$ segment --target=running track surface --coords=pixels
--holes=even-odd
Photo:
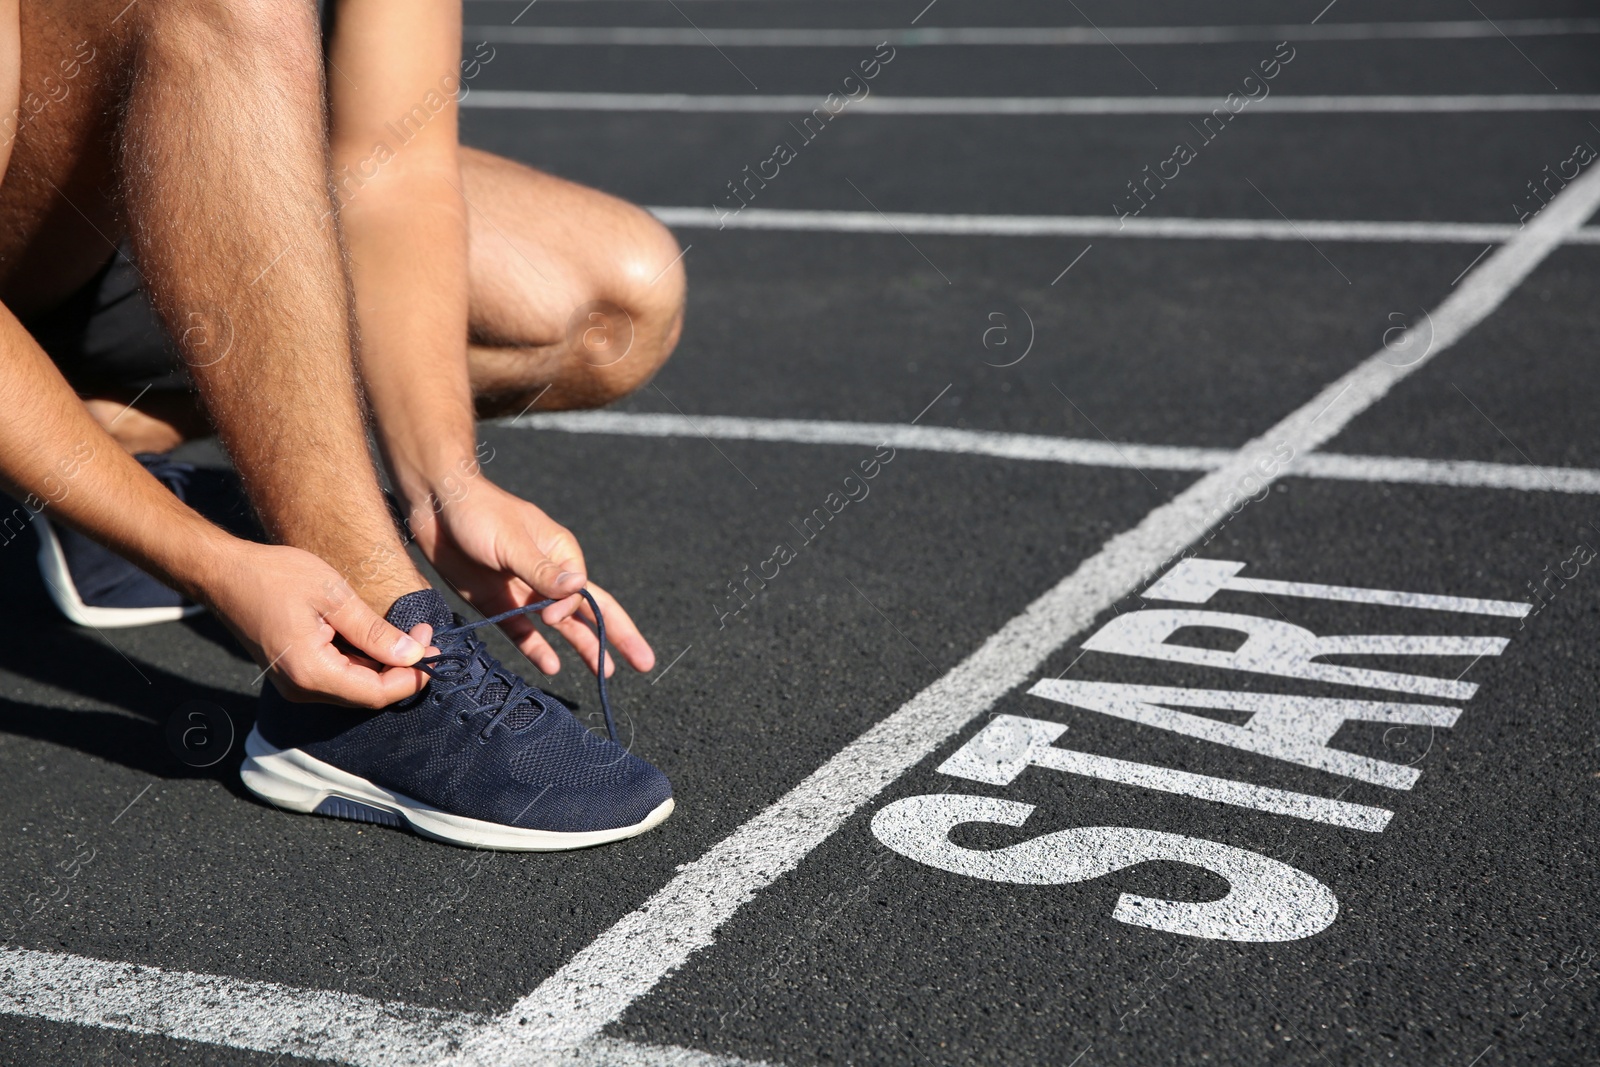
[[[463,109],[466,140],[652,206],[686,245],[692,302],[680,352],[653,385],[611,411],[485,425],[489,473],[577,530],[597,578],[623,599],[657,646],[658,669],[615,684],[633,748],[672,774],[680,808],[661,829],[617,847],[553,857],[469,853],[387,830],[282,814],[245,797],[236,774],[258,674],[213,620],[99,635],[56,621],[33,570],[31,532],[0,546],[15,629],[0,656],[1,1064],[704,1064],[923,1063],[1578,1064],[1596,1047],[1596,596],[1590,559],[1600,547],[1596,286],[1600,27],[1580,3],[1086,4],[758,0],[469,0],[464,54],[483,57]],[[237,739],[213,767],[180,763],[164,728],[192,700],[221,708]],[[895,48],[865,97],[804,125],[881,41]],[[1292,52],[1263,95],[1205,123],[1263,62]],[[550,687],[582,699],[588,691],[572,661]]]

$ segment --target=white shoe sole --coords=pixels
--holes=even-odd
[[[68,567],[59,541],[48,520],[42,515],[37,515],[34,520],[39,540],[38,565],[52,599],[62,613],[71,621],[79,625],[99,629],[135,627],[179,620],[203,612],[202,605],[184,605],[138,608],[124,608],[86,605],[79,596]]]
[[[315,813],[398,826],[402,822],[421,835],[460,846],[507,851],[562,851],[586,848],[634,837],[663,822],[674,809],[674,799],[668,798],[637,824],[602,831],[560,832],[525,829],[451,814],[380,786],[332,766],[297,749],[279,750],[264,740],[254,728],[245,741],[246,758],[241,769],[241,780],[253,793],[276,806],[299,813]]]

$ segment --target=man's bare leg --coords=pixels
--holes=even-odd
[[[672,352],[681,333],[686,283],[680,248],[668,230],[642,209],[605,194],[488,153],[462,147],[461,166],[470,227],[471,378],[481,415],[515,414],[532,406],[542,409],[597,407],[631,393],[650,379]]]
[[[103,268],[122,231],[123,214],[116,176],[117,119],[137,72],[131,58],[137,31],[122,0],[30,0],[0,7],[0,247],[0,344],[9,415],[0,422],[0,483],[36,510],[50,509],[51,520],[97,539],[191,598],[213,607],[288,699],[329,700],[361,707],[383,707],[415,694],[428,680],[420,670],[374,670],[371,661],[398,668],[417,662],[423,645],[385,623],[329,564],[301,549],[239,542],[205,521],[114,446],[88,412],[57,366],[18,319],[55,310]],[[358,655],[336,645],[335,638],[346,639]]]
[[[21,315],[45,312],[72,296],[119,253],[117,243],[126,230],[126,214],[117,180],[119,131],[115,118],[124,108],[140,39],[151,30],[131,16],[136,8],[122,0],[25,0],[20,9],[20,26],[23,43],[22,109],[3,127],[4,142],[13,157],[0,192],[0,299]],[[105,387],[84,397],[91,415],[127,452],[163,452],[213,431],[196,396],[186,393]],[[215,339],[192,334],[191,342]]]
[[[344,571],[376,608],[424,584],[401,552],[369,476],[347,352],[347,326],[333,310],[340,306],[337,246],[326,228],[323,187],[306,176],[320,171],[320,125],[296,118],[297,108],[240,106],[251,91],[303,103],[320,89],[309,17],[289,28],[303,62],[280,63],[263,78],[248,59],[283,47],[285,27],[258,13],[235,14],[230,0],[186,0],[148,16],[134,35],[140,75],[123,134],[131,222],[151,292],[174,334],[188,343],[189,362],[222,434],[278,537],[322,555]],[[623,395],[649,378],[674,345],[681,326],[683,275],[676,244],[664,229],[632,205],[481,153],[467,153],[465,184],[475,230],[474,251],[474,384],[494,405],[593,406]],[[118,397],[90,405],[131,450],[165,447],[192,431],[177,414],[152,410],[148,400],[125,412]],[[207,163],[239,145],[274,145],[269,159]],[[211,98],[227,98],[231,128],[206,125]],[[216,141],[196,166],[194,141],[173,142],[186,127]],[[229,310],[264,292],[249,322]],[[192,167],[169,184],[161,178],[181,157]],[[201,236],[195,245],[162,237],[187,230]],[[199,101],[178,86],[210,89]],[[293,21],[298,9],[285,8],[273,18]],[[272,214],[266,226],[251,222],[262,209]],[[258,176],[275,172],[271,189]],[[339,501],[337,516],[321,502]]]
[[[682,327],[686,280],[678,244],[666,228],[639,208],[602,193],[485,152],[462,147],[463,189],[469,200],[472,342],[470,349],[472,383],[481,415],[515,414],[530,408],[553,410],[599,406],[629,394],[651,378],[675,348]],[[91,411],[129,451],[163,451],[208,431],[177,398],[146,396],[130,411],[126,399],[98,398],[89,401]]]
[[[212,418],[273,538],[318,555],[344,574],[362,598],[381,613],[398,597],[427,585],[405,554],[379,489],[368,445],[352,358],[348,289],[326,186],[320,43],[313,7],[297,0],[252,5],[242,0],[172,0],[132,8],[126,17],[136,19],[135,71],[126,105],[121,141],[128,227],[153,302],[179,345]]]

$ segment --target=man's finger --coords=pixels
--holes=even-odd
[[[588,604],[581,596],[572,595],[557,601],[541,611],[538,617],[547,625],[553,627],[585,610]]]
[[[545,639],[525,616],[507,622],[522,622],[513,629],[510,625],[506,626],[507,635],[524,655],[545,675],[554,675],[560,671],[560,660],[558,655]]]
[[[410,636],[425,647],[428,655],[437,654],[438,650],[430,645],[432,630],[431,624],[425,623],[418,623],[409,632]],[[359,652],[345,652],[346,656],[354,663],[374,671],[384,670],[384,665]]]
[[[641,672],[652,670],[656,661],[653,650],[625,609],[607,592],[592,582],[588,588],[599,603],[605,619],[607,640],[619,655],[635,669]],[[584,617],[592,617],[585,601],[582,613]]]
[[[533,589],[540,599],[568,597],[583,589],[587,581],[587,576],[581,556],[560,560],[551,559],[534,546],[531,539],[516,538],[510,551],[508,561],[514,574]]]
[[[323,616],[328,624],[355,648],[378,662],[389,666],[408,667],[425,655],[426,646],[386,621],[357,596],[348,596],[335,610]]]
[[[279,688],[288,699],[298,702],[320,702],[360,708],[382,708],[419,693],[429,680],[427,673],[414,668],[390,667],[378,671],[354,662],[330,643],[324,643],[302,655],[289,654],[277,667],[286,684]]]
[[[598,660],[599,644],[598,637],[588,624],[578,618],[568,618],[554,627],[567,641],[584,662],[591,673],[595,672]],[[607,678],[615,672],[615,657],[607,656]]]

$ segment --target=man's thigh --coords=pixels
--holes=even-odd
[[[123,12],[128,0],[23,0],[21,7],[22,58],[21,105],[13,115],[0,116],[0,137],[12,141],[9,167],[0,188],[0,297],[14,312],[25,315],[56,305],[85,284],[110,259],[123,232],[117,192],[117,117],[131,77],[136,20]]]

